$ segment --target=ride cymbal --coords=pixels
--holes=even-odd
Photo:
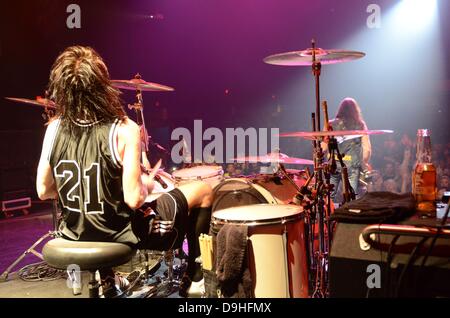
[[[338,130],[336,131],[327,131],[305,132],[291,132],[279,134],[280,137],[299,137],[309,139],[318,139],[323,137],[332,136],[353,136],[357,135],[361,136],[366,135],[376,135],[389,133],[393,133],[393,130]]]
[[[111,80],[113,86],[120,89],[130,90],[153,91],[174,91],[174,88],[160,84],[149,82],[146,81],[140,78],[140,75],[139,77],[131,79],[132,80]]]
[[[322,64],[333,64],[345,62],[350,61],[364,57],[365,53],[356,51],[342,50],[338,50],[334,49],[326,50],[319,48],[314,49],[308,48],[309,49],[298,51],[294,51],[282,53],[271,55],[263,59],[264,62],[268,64],[286,66],[311,66],[313,63],[313,53],[315,49],[315,59]]]
[[[314,165],[314,162],[311,160],[299,158],[290,157],[284,154],[280,153],[281,154],[275,153],[269,153],[269,154],[262,156],[252,156],[242,157],[230,158],[233,160],[237,161],[250,162],[273,163],[295,164],[304,165]]]

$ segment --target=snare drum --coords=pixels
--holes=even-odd
[[[211,166],[202,165],[193,167],[190,168],[186,168],[174,171],[172,175],[175,180],[177,186],[183,184],[198,180],[204,181],[210,184],[213,188],[220,183],[223,179],[223,170],[221,166]]]
[[[281,205],[259,204],[225,209],[214,212],[211,221],[211,231],[215,236],[225,224],[248,225],[248,262],[254,289],[254,297],[259,298],[299,298],[308,297],[308,279],[304,224],[302,207],[293,205]]]
[[[272,175],[259,174],[259,175],[241,178],[231,178],[224,181],[217,186],[214,190],[214,194],[213,211],[238,206],[263,203],[276,204],[287,204],[293,201],[294,196],[298,193],[296,187],[289,182],[286,178]],[[302,170],[288,172],[290,176],[299,188],[306,183],[306,178]]]

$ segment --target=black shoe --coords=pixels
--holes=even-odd
[[[201,281],[196,282],[192,281],[187,275],[184,275],[181,281],[179,289],[179,294],[181,297],[188,298],[200,298],[204,296],[205,296],[205,284],[204,279],[199,280]]]
[[[186,298],[188,297],[188,293],[187,292],[192,283],[192,281],[189,277],[189,276],[185,274],[182,278],[180,283],[179,290],[179,295],[182,297]]]
[[[116,274],[114,278],[110,277],[109,277],[102,281],[102,296],[105,298],[114,298],[122,296],[130,287],[130,284],[128,280],[124,277]]]

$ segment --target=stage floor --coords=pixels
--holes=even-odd
[[[39,202],[33,202],[29,215],[14,217],[0,220],[0,273],[2,273],[24,252],[28,249],[40,238],[51,230],[53,230],[52,219],[52,204],[47,202]],[[15,271],[28,264],[39,262],[39,258],[32,254],[28,254],[18,265],[14,267],[11,271]],[[40,252],[43,245],[41,244],[36,248]]]
[[[0,273],[2,273],[23,253],[28,249],[40,238],[47,233],[52,230],[52,205],[47,203],[39,203],[34,204],[29,214],[0,220]],[[82,293],[75,296],[67,285],[65,275],[59,279],[49,280],[26,281],[19,277],[18,271],[27,265],[42,262],[37,256],[29,253],[15,267],[10,270],[7,281],[0,280],[0,298],[85,298],[89,296],[88,283],[89,279],[87,271],[82,273]],[[174,292],[167,294],[154,294],[155,289],[137,284],[128,297],[133,298],[142,298],[150,295],[158,297],[179,298],[178,292]],[[161,261],[161,265],[151,278],[145,282],[150,283],[154,282],[154,277],[163,277],[168,267]],[[136,257],[132,261],[117,268],[121,273],[127,273],[136,268]],[[41,252],[43,246],[48,239],[35,247],[36,251]],[[177,258],[174,263],[178,263],[181,261]]]

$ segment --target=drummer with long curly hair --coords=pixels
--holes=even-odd
[[[145,200],[154,188],[154,176],[159,167],[155,167],[151,173],[141,167],[148,161],[142,146],[142,129],[126,115],[119,98],[119,91],[112,86],[107,67],[97,52],[90,47],[74,46],[66,49],[56,60],[51,70],[48,92],[50,99],[56,103],[56,116],[48,123],[37,173],[37,193],[41,199],[58,199],[62,212],[62,219],[59,229],[61,236],[68,240],[117,242],[147,249],[173,249],[182,242],[186,233],[189,246],[189,263],[180,291],[183,296],[202,294],[204,289],[201,268],[194,260],[200,253],[198,245],[198,235],[209,232],[212,198],[212,189],[207,183],[198,181],[178,187],[149,203]],[[126,284],[110,271],[103,271],[101,274],[104,296],[113,295]],[[146,217],[148,211],[153,211],[147,215],[163,220],[169,230],[154,235],[151,220]]]

